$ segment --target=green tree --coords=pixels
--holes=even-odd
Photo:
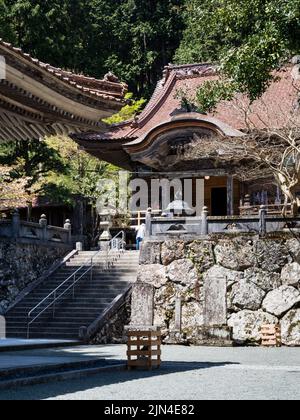
[[[50,147],[44,141],[32,140],[33,141],[24,140],[22,141],[18,141],[5,143],[0,146],[0,164],[10,168],[8,173],[7,182],[8,182],[20,179],[26,179],[25,190],[29,192],[37,191],[37,186],[50,172],[55,171],[60,173],[64,173],[66,169],[65,165],[57,151]]]
[[[218,0],[188,0],[185,14],[187,25],[182,42],[175,56],[177,63],[212,61],[219,63],[222,80],[215,83],[205,83],[196,95],[201,112],[213,110],[219,100],[230,98],[235,91],[246,93],[252,101],[261,96],[272,80],[272,72],[293,54],[298,52],[300,47],[300,0]]]
[[[181,10],[185,0],[31,0],[0,0],[0,36],[22,48],[44,62],[78,72],[82,72],[95,77],[102,77],[106,72],[111,71],[128,83],[131,90],[140,97],[151,92],[161,74],[163,68],[172,58],[179,45],[184,27]]]
[[[41,60],[57,66],[77,70],[84,70],[85,48],[87,22],[88,11],[83,0],[70,0],[66,1],[54,0],[41,1],[37,0],[2,0],[6,5],[3,19],[9,20],[12,33],[8,35],[8,40],[14,43]],[[3,31],[1,26],[0,31],[0,35],[6,38],[7,33]]]
[[[132,93],[128,93],[124,96],[128,103],[122,108],[120,112],[104,120],[106,123],[111,125],[114,124],[120,123],[131,119],[141,112],[142,109],[147,101],[144,99],[137,100],[133,99],[133,95]]]
[[[58,153],[64,165],[64,172],[62,173],[54,168],[43,181],[42,190],[55,199],[60,199],[61,202],[72,201],[72,196],[77,195],[90,199],[90,204],[95,205],[99,194],[97,193],[98,183],[104,178],[113,178],[117,173],[117,168],[92,156],[80,149],[76,143],[67,137],[52,136],[45,140],[48,147]],[[60,196],[53,196],[53,194],[60,194]]]
[[[9,17],[9,8],[5,0],[0,0],[0,37],[1,37],[6,40],[15,41],[14,35],[11,23]]]

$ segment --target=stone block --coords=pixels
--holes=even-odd
[[[140,263],[141,265],[154,264],[161,264],[161,243],[159,242],[144,241],[141,246],[140,257]]]
[[[130,325],[135,326],[143,325],[152,326],[154,319],[154,287],[148,284],[142,283],[136,283],[133,287],[132,297],[131,302],[131,320]]]
[[[226,277],[222,276],[217,276],[209,275],[204,277],[204,325],[207,326],[226,325],[227,321],[227,284]]]
[[[280,317],[293,307],[295,305],[300,302],[300,292],[293,287],[289,286],[283,286],[273,291],[269,292],[263,302],[262,306],[265,311],[270,313],[278,317]]]

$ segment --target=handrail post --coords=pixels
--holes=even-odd
[[[54,293],[53,308],[53,318],[55,318],[56,303],[56,290]]]
[[[73,279],[73,301],[75,297],[75,286],[76,278],[76,274],[74,274]]]
[[[91,259],[91,269],[90,276],[90,280],[93,281],[93,256]]]
[[[109,245],[110,247],[109,242],[106,247],[106,270],[108,270],[109,266],[109,260],[108,262],[109,256]]]
[[[30,335],[30,318],[31,317],[27,316],[27,339],[29,339]]]

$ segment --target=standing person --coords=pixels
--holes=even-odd
[[[146,232],[146,225],[144,223],[138,228],[136,238],[136,250],[139,251],[140,249],[140,245],[143,240],[144,240]]]

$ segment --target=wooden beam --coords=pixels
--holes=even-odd
[[[207,176],[216,177],[226,176],[226,171],[222,169],[202,169],[204,170],[196,171],[179,171],[171,172],[173,171],[166,172],[144,171],[137,172],[136,174],[138,177],[165,178],[170,178],[174,179],[177,178],[181,179],[196,178],[203,178]]]

